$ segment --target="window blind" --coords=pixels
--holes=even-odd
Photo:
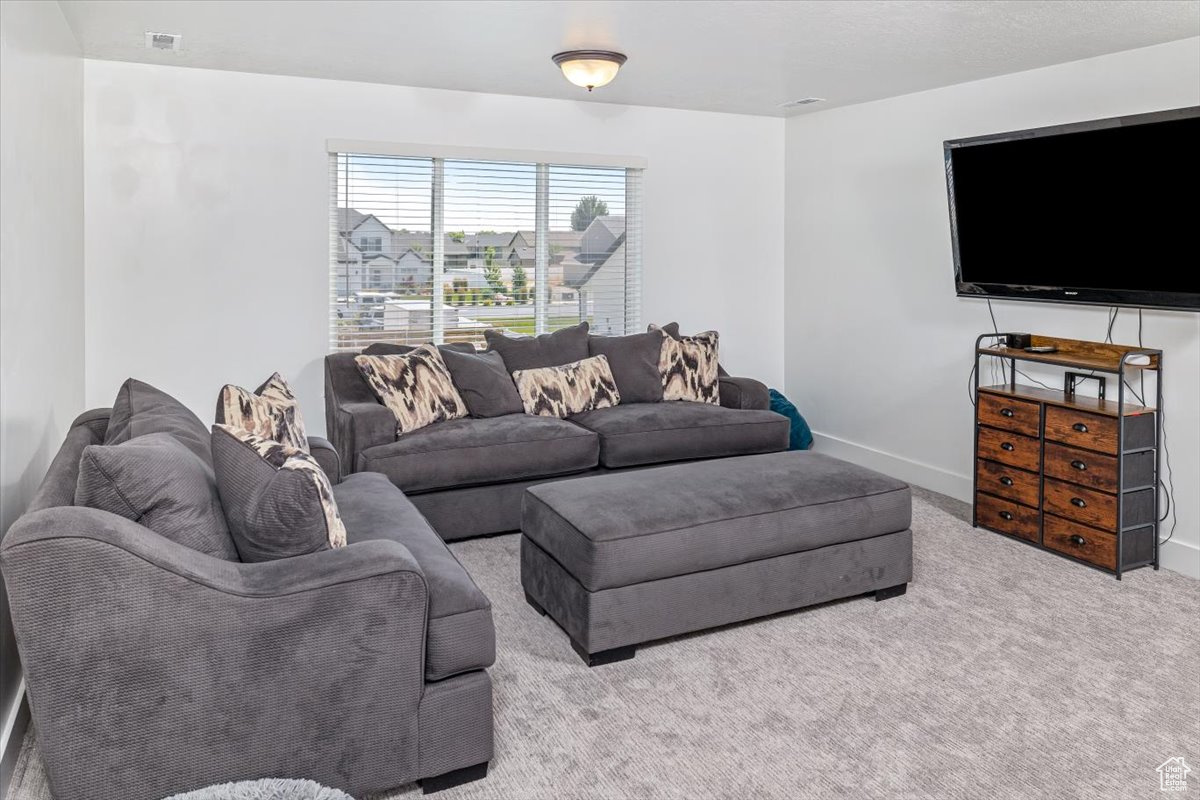
[[[467,341],[482,347],[486,328],[496,328],[515,335],[544,333],[587,320],[598,334],[634,333],[640,326],[641,274],[641,168],[343,153],[331,153],[331,275],[330,310],[332,350],[356,350],[374,342],[409,344]]]

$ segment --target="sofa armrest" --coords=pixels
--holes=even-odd
[[[348,474],[358,471],[358,455],[369,447],[395,442],[397,434],[397,424],[394,414],[386,407],[379,403],[359,402],[336,406],[333,410],[332,428],[328,432],[340,458],[343,470]]]
[[[13,525],[0,548],[0,555],[35,725],[52,792],[57,797],[156,798],[202,786],[266,774],[298,774],[357,795],[370,789],[403,783],[417,776],[417,721],[423,685],[428,597],[424,575],[409,551],[397,542],[371,541],[304,556],[254,564],[221,561],[169,541],[124,518],[87,508],[61,507],[25,515]],[[346,744],[334,754],[327,746],[332,737]]]
[[[761,382],[751,378],[725,376],[719,378],[719,389],[720,403],[723,407],[738,409],[753,409],[764,410],[769,409],[770,401],[767,386]]]
[[[308,442],[311,454],[325,473],[333,485],[341,482],[341,460],[334,446],[325,438],[310,436]]]

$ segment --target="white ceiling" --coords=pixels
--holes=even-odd
[[[384,2],[132,1],[60,0],[86,57],[485,92],[781,116],[886,97],[1200,35],[1200,0],[900,0],[890,1],[728,2],[645,0],[638,2]],[[614,83],[589,95],[564,80],[549,59],[554,52],[573,48],[617,49],[630,58]],[[145,31],[182,33],[184,50],[176,54],[145,49]],[[812,94],[828,102],[785,112],[779,105]]]

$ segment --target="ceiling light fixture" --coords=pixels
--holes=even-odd
[[[625,55],[617,52],[600,50],[576,50],[557,53],[551,57],[553,62],[560,67],[565,78],[573,84],[585,88],[590,92],[595,88],[605,86],[615,78],[619,69],[628,60]]]

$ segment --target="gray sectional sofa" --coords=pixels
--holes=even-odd
[[[546,481],[670,463],[780,451],[788,448],[789,421],[769,410],[768,388],[752,378],[720,377],[720,405],[686,401],[626,403],[561,419],[517,413],[489,418],[468,418],[445,421],[397,437],[393,414],[380,403],[355,365],[353,352],[334,353],[325,357],[325,390],[327,433],[339,455],[344,473],[381,472],[407,496],[446,541],[519,530],[524,489]]]
[[[311,454],[327,477],[346,532],[347,546],[247,564],[233,541],[202,552],[126,516],[75,503],[85,447],[164,435],[208,466],[198,472],[214,481],[212,435],[192,412],[151,386],[118,397],[119,413],[97,408],[76,419],[26,513],[11,526],[0,545],[0,557],[40,749],[52,791],[58,800],[148,800],[221,782],[267,777],[305,777],[359,796],[420,780],[427,793],[485,776],[493,751],[492,684],[487,670],[496,656],[491,604],[447,547],[445,541],[521,529],[522,496],[529,486],[562,479],[787,449],[789,420],[768,410],[767,387],[751,379],[720,377],[720,405],[695,402],[629,402],[563,419],[517,413],[453,419],[397,436],[397,418],[375,396],[347,352],[325,358],[328,440],[309,438]],[[170,475],[166,491],[186,506],[209,490]]]
[[[484,775],[493,752],[492,683],[486,670],[494,661],[495,641],[490,602],[412,503],[381,474],[354,474],[332,487],[350,543],[345,548],[256,563],[225,560],[193,550],[120,515],[73,504],[83,449],[106,441],[111,410],[97,408],[76,419],[26,513],[11,526],[0,546],[0,556],[40,752],[57,800],[151,800],[221,782],[266,777],[303,776],[358,796],[421,779],[427,791]],[[142,429],[170,430],[198,448],[208,447],[208,429],[187,411],[168,424],[143,424]],[[310,439],[311,452],[335,481],[339,462],[328,441]],[[182,498],[205,487],[178,486]]]

